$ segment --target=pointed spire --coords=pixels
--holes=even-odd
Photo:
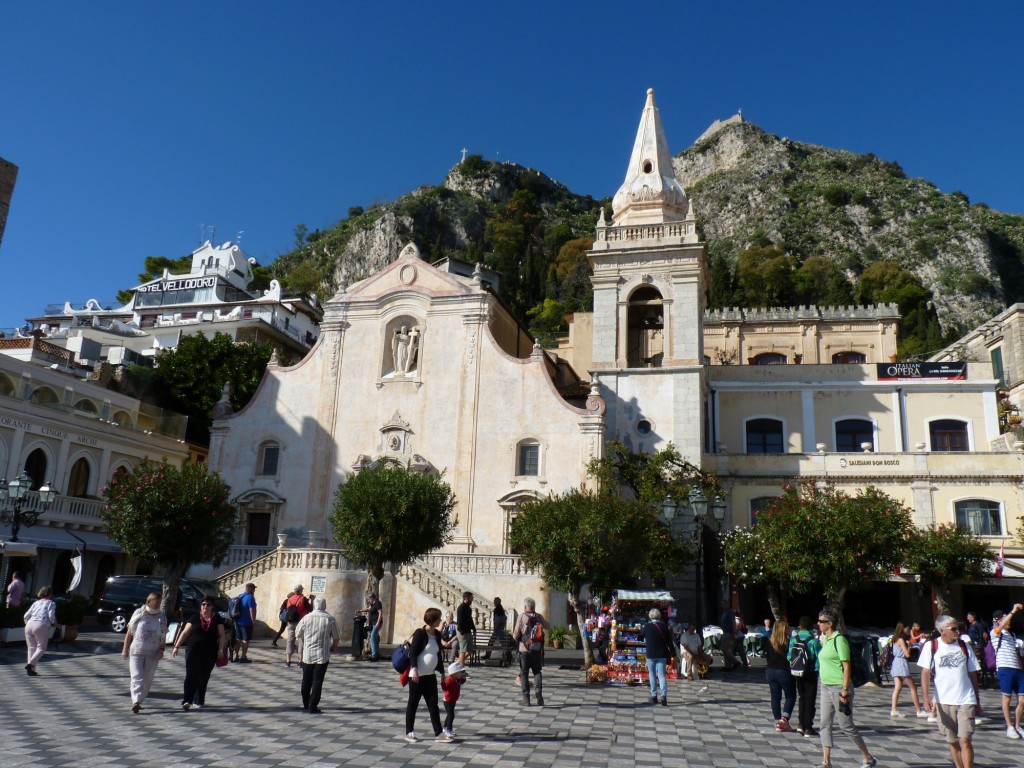
[[[634,224],[648,224],[686,220],[689,207],[684,190],[677,181],[659,113],[654,100],[654,89],[648,89],[646,102],[641,118],[624,182],[613,199],[613,221],[615,225]]]

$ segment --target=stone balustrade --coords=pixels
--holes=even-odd
[[[525,576],[535,576],[540,574],[537,570],[526,567],[520,557],[515,555],[459,554],[433,553],[420,559],[440,573],[457,574],[510,575]]]

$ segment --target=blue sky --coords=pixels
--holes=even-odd
[[[898,161],[907,172],[1005,211],[1024,214],[1024,102],[1021,3],[703,3],[418,3],[269,2],[87,3],[60,1],[9,3],[0,6],[0,155],[21,168],[0,253],[4,287],[0,327],[13,327],[53,302],[112,299],[118,288],[131,287],[146,255],[184,256],[215,226],[217,243],[242,235],[242,248],[265,264],[292,247],[298,222],[316,230],[337,223],[351,206],[388,201],[423,184],[439,184],[465,147],[472,153],[537,168],[583,195],[612,196],[622,179],[647,87],[654,87],[672,152],[682,151],[713,121],[742,109],[746,118],[773,134]]]

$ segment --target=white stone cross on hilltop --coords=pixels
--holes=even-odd
[[[462,157],[460,162],[464,162],[466,158],[468,150],[465,147],[461,149],[461,153]]]

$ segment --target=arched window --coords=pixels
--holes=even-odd
[[[835,422],[835,451],[840,452],[853,452],[863,450],[862,444],[870,444],[874,451],[874,437],[873,424],[870,420],[858,419],[846,419]]]
[[[90,400],[86,399],[82,399],[75,403],[74,408],[80,412],[92,415],[98,415],[98,407]]]
[[[14,385],[13,385],[8,377],[0,373],[0,396],[10,397],[14,397],[15,393]]]
[[[832,364],[866,364],[866,355],[860,352],[852,351],[842,351],[832,355]]]
[[[956,521],[957,527],[979,536],[1003,536],[1001,506],[999,502],[981,499],[970,499],[956,502],[955,507]]]
[[[258,457],[257,474],[263,476],[276,476],[278,473],[280,450],[280,444],[273,441],[268,441],[261,444]]]
[[[776,365],[787,364],[787,357],[783,354],[771,352],[766,352],[754,356],[751,360],[751,364],[756,365]]]
[[[760,512],[771,504],[777,501],[779,497],[770,496],[765,497],[758,497],[751,499],[749,503],[750,511],[751,526],[757,525],[757,519]]]
[[[48,460],[46,454],[41,448],[37,448],[30,453],[25,462],[24,470],[32,480],[32,490],[38,490],[46,481],[46,475],[48,464]]]
[[[87,496],[88,492],[90,476],[90,466],[88,460],[83,457],[77,460],[72,466],[69,478],[67,495],[72,497],[83,498]]]
[[[516,468],[516,476],[538,476],[540,473],[540,445],[538,441],[534,440],[524,440],[519,443],[517,447]]]
[[[932,451],[964,452],[969,451],[969,440],[966,422],[954,419],[941,419],[930,422],[929,428]]]
[[[31,396],[31,402],[42,405],[50,405],[59,403],[59,399],[57,395],[51,388],[43,386],[34,390]]]
[[[661,367],[664,356],[664,310],[662,294],[655,288],[645,285],[634,291],[629,299],[627,315],[627,367]]]
[[[751,454],[775,454],[784,453],[784,445],[783,424],[780,420],[769,418],[759,418],[746,421],[746,453]]]
[[[111,420],[115,424],[124,427],[130,427],[132,422],[130,414],[124,411],[116,411]]]

